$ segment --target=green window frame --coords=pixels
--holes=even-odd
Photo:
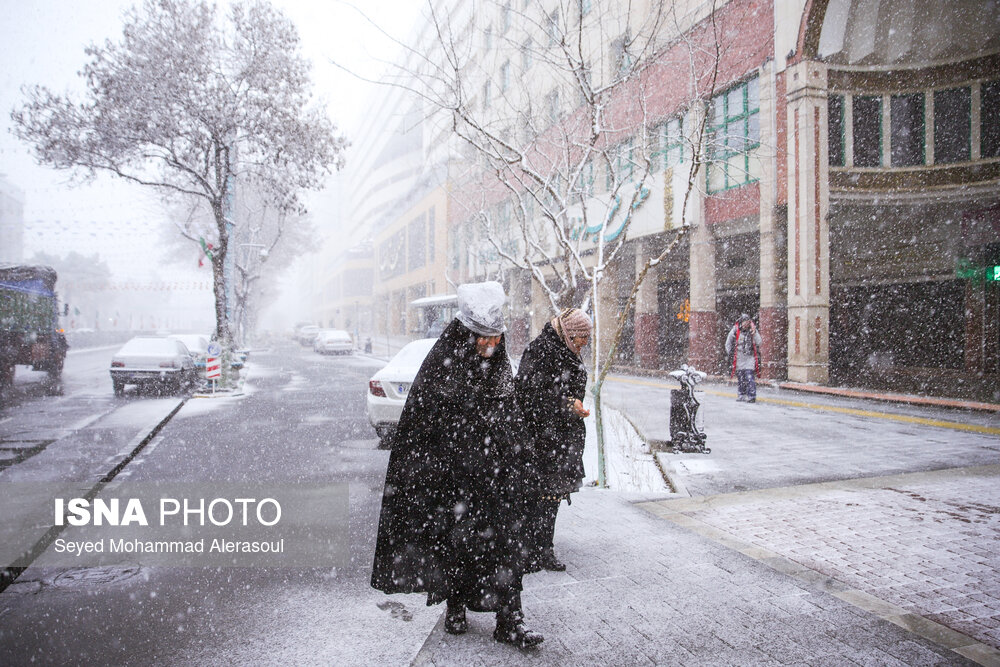
[[[996,80],[983,82],[981,86],[980,101],[980,149],[981,159],[987,159],[1000,157],[1000,79]]]
[[[926,133],[924,113],[925,107],[925,97],[922,91],[912,93],[895,94],[890,97],[890,163],[892,167],[904,167],[924,165],[926,161],[925,152]]]
[[[595,168],[593,158],[588,158],[582,166],[578,182],[579,184],[579,194],[582,199],[593,195],[594,191],[595,177]]]
[[[853,109],[852,127],[853,147],[853,165],[857,168],[877,168],[882,166],[884,158],[883,153],[883,104],[882,95],[853,95],[852,105]]]
[[[657,126],[655,130],[653,159],[651,165],[653,171],[673,167],[684,162],[684,124],[682,116],[676,116]]]
[[[734,86],[711,99],[707,132],[708,137],[709,162],[706,171],[706,185],[709,193],[721,192],[743,186],[760,179],[755,166],[754,151],[760,147],[760,125],[759,78],[755,77]]]
[[[845,115],[845,96],[840,94],[831,94],[828,98],[828,153],[829,167],[844,167],[846,163],[846,138]]]
[[[633,153],[634,149],[633,141],[631,138],[624,141],[614,148],[613,160],[613,172],[610,170],[606,172],[606,189],[609,191],[613,188],[614,184],[613,174],[618,176],[618,183],[623,183],[632,179],[634,171]]]

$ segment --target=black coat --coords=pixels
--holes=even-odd
[[[517,393],[528,429],[534,440],[531,456],[541,484],[539,491],[543,494],[561,495],[579,490],[584,474],[582,459],[586,436],[586,428],[583,420],[573,412],[569,404],[571,399],[584,400],[588,374],[580,357],[569,349],[549,322],[528,346],[522,356],[516,380]]]
[[[523,489],[524,461],[519,437],[523,430],[510,364],[503,340],[488,361],[475,352],[476,335],[456,320],[448,326],[423,363],[410,390],[396,433],[392,438],[372,574],[372,586],[387,593],[427,592],[429,605],[453,597],[477,611],[497,611],[506,594],[520,590],[525,558],[523,540],[525,504]]]

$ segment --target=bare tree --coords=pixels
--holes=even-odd
[[[677,15],[677,3],[653,2],[640,12],[630,3],[562,2],[546,11],[521,11],[503,0],[496,4],[499,19],[478,36],[462,35],[431,6],[440,59],[424,61],[426,87],[419,92],[434,106],[447,112],[454,131],[478,158],[463,183],[452,186],[453,192],[472,193],[465,200],[468,218],[477,220],[494,262],[480,262],[472,272],[496,272],[512,266],[528,272],[546,295],[553,310],[580,303],[594,314],[592,355],[599,458],[598,483],[604,485],[604,440],[601,392],[641,286],[649,271],[676,248],[688,230],[688,200],[698,184],[704,158],[705,114],[700,105],[714,92],[720,41],[712,25],[715,4],[702,10],[700,35],[688,34],[698,17]],[[650,231],[643,228],[642,217],[665,220],[669,239],[661,252],[633,273],[628,241]],[[677,109],[657,109],[655,101],[665,78],[685,80],[688,97],[674,138],[650,131]],[[624,275],[630,283],[624,307],[619,308],[607,342],[602,340],[601,306],[607,280],[621,280]],[[655,189],[662,196],[663,181],[680,183],[680,206],[666,212],[648,204]],[[668,141],[684,146],[685,164],[669,163]],[[498,40],[485,51],[468,44],[476,40]],[[677,170],[676,176],[660,177],[663,170]],[[612,285],[613,292],[621,293],[623,285]],[[515,81],[512,67],[522,74]]]
[[[273,211],[301,214],[300,191],[321,187],[324,177],[342,162],[342,151],[346,143],[320,107],[311,102],[309,64],[300,54],[298,35],[292,23],[264,0],[246,0],[232,4],[225,25],[218,22],[214,6],[203,0],[149,0],[127,12],[121,42],[87,47],[89,59],[81,74],[86,84],[85,101],[77,103],[40,85],[26,92],[28,102],[11,113],[17,136],[32,146],[39,162],[61,169],[72,169],[89,179],[102,172],[200,202],[211,211],[212,229],[206,231],[212,247],[217,338],[228,348],[231,340],[226,266],[235,224],[233,213],[236,183],[254,189]]]
[[[641,287],[651,269],[664,261],[689,232],[693,195],[705,186],[706,166],[726,152],[727,138],[708,130],[711,107],[728,41],[716,21],[716,2],[573,0],[527,4],[504,0],[463,3],[430,0],[428,32],[416,46],[401,45],[408,55],[386,82],[407,88],[424,101],[430,121],[447,125],[462,147],[451,155],[451,200],[464,214],[469,275],[499,277],[513,268],[529,273],[554,310],[578,304],[594,313],[592,356],[599,456],[598,484],[604,485],[604,442],[601,393]],[[662,250],[636,267],[629,241],[656,233],[664,239]],[[610,295],[628,295],[610,309],[604,305]],[[601,320],[602,309],[616,313],[607,327]],[[672,200],[668,211],[650,202]],[[734,12],[755,12],[746,2]]]

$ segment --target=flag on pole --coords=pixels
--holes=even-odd
[[[210,260],[214,260],[214,256],[212,252],[214,246],[210,243],[207,243],[203,237],[199,237],[199,243],[203,253],[203,257],[199,257],[198,266],[200,269],[204,264],[204,257],[208,257]]]

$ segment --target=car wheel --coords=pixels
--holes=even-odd
[[[113,392],[116,397],[122,397],[124,394],[124,390],[125,384],[122,382],[113,379]]]

